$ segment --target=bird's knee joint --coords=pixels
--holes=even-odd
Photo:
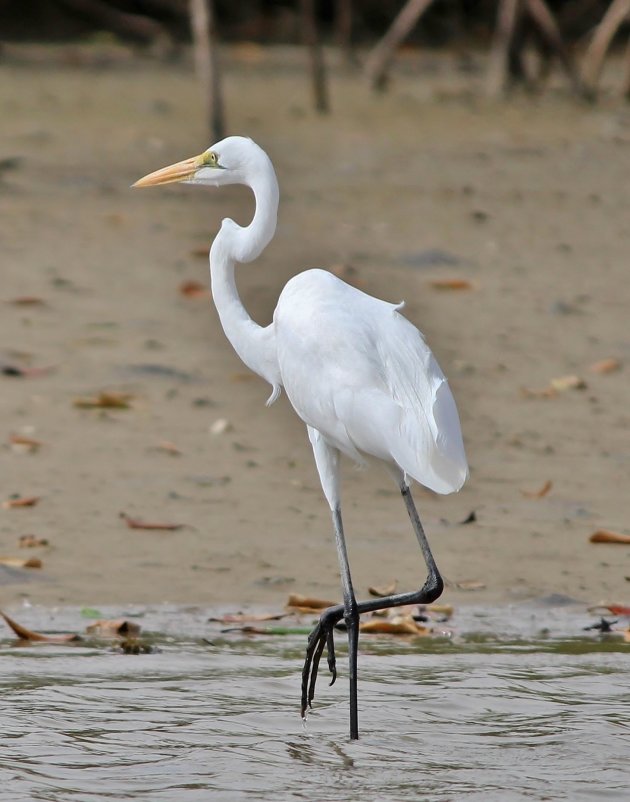
[[[427,599],[427,603],[431,603],[436,600],[442,595],[444,588],[444,582],[440,574],[435,573],[429,576],[425,585]]]

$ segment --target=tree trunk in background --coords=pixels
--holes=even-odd
[[[314,0],[300,0],[302,35],[308,52],[315,109],[320,113],[328,113],[330,109],[325,67],[321,45],[319,41]]]
[[[606,54],[615,35],[619,28],[630,15],[630,0],[613,0],[600,23],[597,27],[584,57],[583,63],[582,76],[585,87],[592,97],[596,96],[597,87]]]
[[[214,141],[223,139],[225,130],[223,100],[218,59],[213,0],[190,0],[190,12],[194,49],[195,66],[202,92],[203,100],[210,138]]]
[[[408,0],[383,37],[375,46],[370,53],[365,68],[366,74],[373,90],[383,90],[386,83],[386,74],[396,49],[409,34],[423,14],[434,0]]]

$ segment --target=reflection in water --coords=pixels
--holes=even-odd
[[[0,648],[0,686],[4,713],[0,730],[0,801],[49,800],[56,802],[90,802],[126,799],[177,802],[259,800],[375,801],[508,802],[515,800],[627,800],[630,796],[629,646],[619,641],[582,637],[583,617],[571,611],[546,611],[546,633],[536,634],[532,619],[520,612],[497,638],[491,612],[458,612],[460,631],[476,633],[447,640],[395,641],[363,638],[360,668],[361,740],[355,744],[347,739],[347,690],[342,676],[333,689],[321,684],[317,705],[305,728],[298,718],[299,671],[303,645],[301,637],[249,639],[236,635],[204,642],[210,631],[206,614],[163,609],[146,613],[142,626],[158,633],[156,654],[135,656],[118,654],[93,645],[11,648],[7,639]],[[78,614],[70,610],[56,615],[54,629],[77,629]],[[33,610],[27,626],[52,628],[48,611]]]

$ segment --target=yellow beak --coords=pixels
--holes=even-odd
[[[203,164],[203,156],[196,156],[165,167],[151,173],[143,177],[134,183],[131,187],[146,187],[178,182],[191,178]]]

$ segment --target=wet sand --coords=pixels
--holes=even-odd
[[[1,159],[18,159],[0,180],[2,263],[0,354],[3,365],[55,368],[44,376],[0,377],[2,501],[14,493],[42,498],[33,508],[0,510],[0,542],[3,556],[41,557],[42,570],[2,571],[2,604],[157,603],[279,606],[290,591],[338,599],[339,579],[330,525],[303,426],[284,397],[267,410],[268,387],[243,367],[225,339],[209,299],[183,297],[178,289],[185,280],[208,281],[204,250],[225,215],[247,223],[253,207],[247,190],[177,187],[132,192],[128,185],[147,172],[200,151],[208,145],[191,69],[118,56],[109,67],[70,63],[63,50],[43,50],[37,57],[0,64]],[[439,564],[450,584],[444,597],[453,602],[504,602],[561,593],[588,602],[628,596],[630,546],[592,546],[588,536],[600,527],[628,533],[626,491],[630,478],[628,275],[630,240],[629,110],[612,101],[585,108],[558,92],[496,105],[483,100],[480,75],[458,73],[450,58],[422,57],[423,76],[403,67],[389,94],[374,100],[357,77],[335,69],[332,116],[319,118],[309,108],[306,77],[294,52],[239,48],[227,60],[226,90],[230,132],[251,135],[271,154],[283,193],[277,237],[257,263],[240,268],[238,280],[245,304],[259,323],[269,322],[279,290],[293,273],[312,266],[330,267],[367,292],[406,305],[406,315],[422,329],[450,380],[458,403],[471,467],[470,481],[456,496],[439,497],[417,488],[416,497]],[[400,589],[415,588],[425,575],[397,490],[377,467],[363,471],[344,465],[345,518],[356,588],[398,580]],[[74,401],[105,390],[133,394],[130,410],[79,410]],[[144,520],[185,525],[173,533],[131,529],[118,517],[121,511]],[[548,396],[530,395],[565,375],[578,375],[587,385]],[[9,445],[10,433],[26,434],[44,443],[35,454]],[[433,279],[466,279],[470,290],[439,291]],[[48,539],[48,549],[18,549],[23,533]],[[589,366],[607,357],[620,360],[622,369],[603,375]],[[4,303],[25,295],[44,300],[42,307]],[[550,480],[552,489],[542,498],[526,497]],[[476,592],[455,587],[467,581],[484,585]],[[220,419],[229,423],[220,435],[210,429]],[[459,525],[474,509],[477,522]]]

